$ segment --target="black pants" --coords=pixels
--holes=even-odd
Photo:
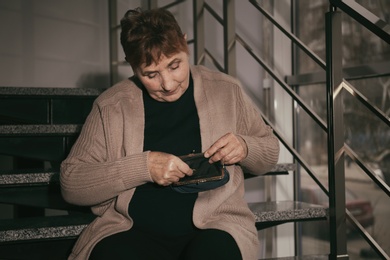
[[[148,233],[134,228],[128,231],[112,235],[104,239],[97,244],[91,253],[90,260],[110,259],[121,260],[119,259],[134,260],[198,260],[223,260],[242,260],[241,254],[235,240],[226,232],[214,229],[203,230],[199,230],[186,235],[178,236],[164,236]]]

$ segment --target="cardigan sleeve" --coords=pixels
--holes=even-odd
[[[270,126],[266,125],[259,111],[252,101],[242,90],[242,88],[238,88],[237,93],[237,103],[236,105],[238,117],[237,124],[238,134],[243,138],[247,145],[248,149],[248,155],[240,164],[244,169],[245,172],[258,175],[268,172],[277,163],[279,156],[279,142],[277,138],[273,133],[273,131]]]
[[[116,158],[109,155],[111,146],[109,135],[109,124],[105,123],[102,110],[95,102],[78,138],[71,150],[68,156],[61,164],[60,181],[62,194],[65,200],[73,204],[86,206],[90,206],[105,202],[115,197],[124,191],[135,187],[148,181],[152,181],[147,166],[147,162],[148,152],[144,152],[136,153]]]
[[[279,142],[270,127],[265,124],[258,109],[244,91],[240,83],[237,79],[219,71],[211,70],[203,66],[196,66],[192,68],[195,87],[195,96],[198,101],[198,110],[201,126],[202,136],[202,140],[204,147],[208,147],[219,138],[228,131],[232,131],[233,133],[242,137],[248,146],[248,155],[240,164],[244,171],[253,174],[259,175],[268,172],[277,163],[279,155]]]

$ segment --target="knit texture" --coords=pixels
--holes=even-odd
[[[142,91],[128,78],[108,89],[97,98],[78,138],[66,160],[62,163],[60,176],[62,193],[65,200],[76,205],[90,206],[97,217],[81,234],[69,259],[87,259],[94,245],[103,238],[112,234],[132,228],[132,220],[127,211],[129,203],[136,187],[152,180],[147,167],[148,151],[143,151],[144,117]],[[263,174],[270,170],[278,160],[279,144],[270,127],[265,124],[256,108],[242,90],[238,81],[228,75],[199,66],[192,66],[191,71],[194,82],[194,96],[199,118],[202,150],[204,151],[223,135],[230,132],[240,135],[245,141],[248,147],[248,156],[238,165],[228,166],[231,177],[227,184],[214,190],[200,193],[195,203],[193,214],[194,223],[199,229],[214,228],[229,232],[237,242],[244,260],[257,259],[259,244],[254,218],[244,199],[244,180],[242,168],[253,174]]]

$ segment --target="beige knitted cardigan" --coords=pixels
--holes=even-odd
[[[108,89],[97,98],[78,138],[66,160],[61,164],[61,188],[64,199],[70,203],[85,206],[91,206],[96,218],[82,233],[68,259],[87,259],[94,245],[103,238],[118,232],[132,228],[132,220],[128,213],[128,206],[136,187],[152,180],[147,167],[148,151],[143,151],[144,116],[142,96],[142,91],[129,79],[121,82]],[[236,241],[245,260],[257,259],[259,244],[253,216],[244,199],[244,186],[243,169],[254,174],[261,174],[270,170],[277,161],[279,152],[279,144],[271,129],[265,124],[257,110],[250,100],[243,92],[238,82],[233,78],[220,72],[212,71],[202,66],[192,66],[191,71],[194,82],[194,96],[200,122],[202,151],[204,151],[220,137],[229,132],[240,135],[248,145],[248,156],[240,165],[228,166],[231,177],[227,184],[214,190],[200,193],[194,205],[193,220],[195,226],[201,229],[211,228],[223,230],[231,234]],[[159,217],[155,215],[155,221],[159,221]]]

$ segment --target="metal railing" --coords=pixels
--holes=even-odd
[[[376,252],[383,258],[389,258],[386,253],[364,229],[346,208],[345,201],[345,187],[344,158],[345,154],[352,158],[385,193],[389,195],[389,188],[385,182],[374,174],[359,158],[344,141],[343,109],[341,92],[343,88],[368,108],[376,116],[386,124],[390,124],[389,117],[371,103],[348,82],[343,78],[344,74],[341,62],[342,53],[340,48],[342,39],[341,26],[341,14],[335,7],[340,9],[355,19],[363,26],[370,30],[385,41],[389,42],[388,25],[371,14],[367,15],[362,14],[362,9],[355,1],[330,1],[330,10],[326,15],[327,54],[325,63],[297,37],[278,23],[274,17],[263,8],[254,0],[248,1],[298,47],[303,51],[326,72],[327,92],[327,123],[323,121],[301,98],[261,57],[257,55],[241,36],[235,33],[235,41],[243,46],[250,55],[290,96],[328,136],[328,175],[329,191],[324,187],[299,153],[273,125],[270,119],[263,114],[266,123],[273,127],[277,136],[301,167],[303,167],[320,188],[329,196],[330,218],[330,258],[347,259],[346,223],[344,219],[347,217]],[[226,58],[226,54],[235,44],[231,42],[224,45],[225,51],[225,66],[220,65],[210,52],[204,47],[202,37],[195,39],[196,50],[197,63],[202,63],[205,57],[209,58],[219,70],[229,73],[232,67],[228,62],[236,59]],[[231,17],[220,17],[204,1],[194,1],[195,13],[195,31],[198,31],[201,26],[204,9],[208,11],[221,25],[225,26]],[[231,1],[223,1],[224,9],[231,5]],[[231,39],[233,32],[229,30],[230,36],[225,38]],[[386,70],[382,74],[390,73]]]
[[[376,17],[361,6],[357,2],[348,0],[340,1],[336,1],[330,0],[332,8],[331,13],[341,13],[335,10],[338,8],[348,15],[355,19],[358,23],[371,31],[387,43],[390,43],[390,27],[387,23]],[[372,112],[373,115],[390,127],[390,117],[370,103],[367,98],[354,88],[352,84],[348,83],[342,76],[343,71],[341,61],[327,53],[328,61],[328,74],[337,74],[337,82],[330,82],[332,79],[332,75],[328,76],[328,87],[333,86],[333,94],[338,95],[342,90],[346,90],[352,96]],[[333,157],[340,156],[349,155],[382,190],[390,197],[389,186],[380,179],[355,155],[350,147],[343,142],[339,149],[340,154],[334,154]],[[379,256],[385,259],[389,259],[389,256],[359,223],[347,209],[346,215],[350,221],[371,246]],[[333,41],[331,47],[340,49],[342,38],[341,31],[341,18],[334,23],[330,20],[326,29],[327,35],[331,35],[334,30],[339,30],[340,32]],[[334,172],[330,171],[329,174],[332,175],[336,182],[334,186],[336,186],[330,193],[330,197],[338,200],[341,193],[345,194],[344,191],[337,186],[337,181],[341,181],[338,175],[342,175],[337,168]],[[344,136],[343,126],[336,125],[343,123],[342,119],[336,117],[334,123],[336,126],[332,134],[336,138],[339,136]],[[331,249],[333,253],[338,255],[340,242],[336,236],[339,235],[334,233],[331,237]],[[343,109],[341,106],[333,112],[343,117]],[[338,66],[338,72],[332,71],[334,66]],[[342,57],[340,51],[335,56]],[[332,239],[338,243],[332,245]],[[337,229],[337,225],[330,228]],[[337,223],[337,219],[333,221]]]

